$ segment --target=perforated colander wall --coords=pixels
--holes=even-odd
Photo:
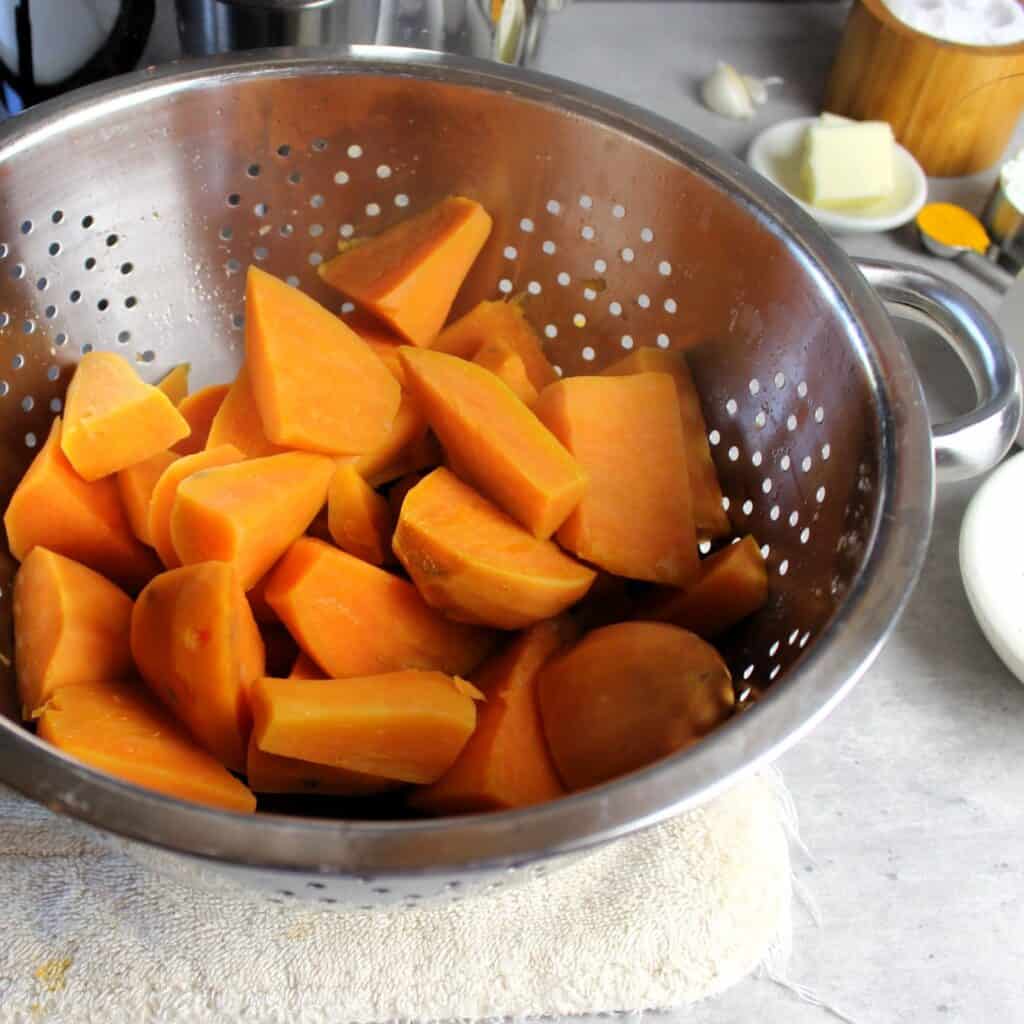
[[[687,350],[704,400],[710,440],[734,529],[758,537],[770,566],[771,599],[765,611],[726,638],[725,652],[740,687],[777,685],[827,622],[859,567],[875,515],[879,418],[847,325],[795,251],[702,167],[689,167],[616,130],[507,94],[431,82],[348,74],[331,78],[251,76],[239,81],[196,78],[191,88],[78,116],[52,137],[45,135],[0,160],[0,426],[6,441],[0,461],[0,501],[7,497],[57,412],[74,365],[91,348],[120,351],[152,381],[182,360],[192,363],[194,387],[231,378],[243,354],[243,270],[255,262],[341,313],[349,308],[317,279],[316,266],[335,252],[339,241],[380,230],[450,193],[479,198],[495,216],[493,234],[456,302],[456,315],[483,298],[520,294],[553,362],[563,374],[591,373],[640,345]],[[0,566],[0,656],[10,658],[9,595],[14,562],[6,553]],[[14,713],[9,684],[0,699]]]

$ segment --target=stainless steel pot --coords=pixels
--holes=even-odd
[[[248,818],[204,809],[122,784],[56,753],[15,722],[10,672],[4,680],[8,718],[0,717],[0,779],[59,812],[82,819],[161,868],[278,900],[307,899],[339,905],[414,904],[505,884],[692,806],[776,755],[819,721],[857,681],[891,630],[914,584],[928,543],[935,478],[970,476],[997,462],[1012,441],[1021,412],[1015,368],[989,318],[967,295],[923,271],[869,263],[859,269],[799,208],[737,161],[675,125],[601,94],[541,75],[432,54],[359,48],[339,58],[289,53],[210,61],[138,74],[39,108],[6,126],[0,137],[0,428],[6,441],[0,461],[0,499],[4,501],[42,438],[79,354],[93,346],[127,353],[151,379],[181,360],[191,361],[200,384],[228,377],[240,359],[244,266],[254,260],[337,309],[339,299],[318,281],[314,268],[343,238],[376,230],[452,192],[474,194],[495,214],[494,234],[459,297],[461,311],[484,297],[520,292],[563,374],[592,371],[639,344],[687,348],[704,399],[712,446],[736,531],[755,533],[768,555],[772,599],[755,619],[732,635],[725,651],[739,687],[762,687],[765,697],[695,748],[615,782],[529,810],[434,821],[374,821],[267,813]],[[878,296],[930,321],[961,353],[977,384],[978,408],[930,431],[918,378]],[[14,561],[0,561],[0,653],[10,665],[10,595]]]
[[[176,0],[180,41],[185,55],[206,56],[259,47],[298,46],[344,47],[359,44],[406,46],[466,56],[494,59],[513,64],[523,63],[536,49],[546,12],[563,6],[566,0],[503,0],[498,4],[487,0]]]

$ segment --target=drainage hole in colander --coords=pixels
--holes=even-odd
[[[269,254],[269,250],[265,247],[257,247],[253,252],[253,256],[256,261],[261,262],[265,260]]]
[[[762,464],[763,458],[761,451],[754,451],[751,456],[751,461],[754,466],[758,467]]]
[[[21,405],[23,411],[30,412],[34,407],[34,397],[30,395],[23,397]]]
[[[27,235],[31,233],[33,229],[33,224],[32,220],[28,219],[23,221],[20,227],[21,232],[23,235]]]
[[[302,183],[302,177],[301,173],[296,171],[291,173],[288,178],[289,183],[296,185]]]
[[[585,240],[589,241],[594,239],[595,235],[595,231],[593,227],[589,225],[584,225],[581,229],[581,237]]]
[[[805,647],[809,640],[811,635],[809,631],[804,633],[800,640],[799,645],[801,649]]]
[[[156,355],[153,350],[145,350],[137,356],[137,360],[145,363],[149,363],[155,361]]]
[[[15,370],[19,370],[25,366],[25,357],[19,353],[12,358],[12,368]]]
[[[52,212],[51,217],[51,222],[56,225],[61,223],[64,217],[64,213],[61,209],[57,209]]]
[[[593,361],[596,355],[595,350],[590,346],[586,346],[582,349],[581,354],[582,358],[586,361]]]
[[[254,178],[258,177],[260,173],[260,165],[255,163],[249,165],[246,172],[249,177]]]
[[[55,339],[55,345],[59,347],[63,346],[67,343],[68,337],[66,333],[61,332],[56,335]]]
[[[561,378],[563,375],[563,368],[559,365],[553,365],[552,369],[555,373],[557,377]]]
[[[765,544],[761,546],[761,551],[763,559],[767,560],[770,554],[771,550],[770,545]]]
[[[662,333],[657,335],[656,344],[663,349],[667,349],[670,344],[670,340],[667,334]]]
[[[379,216],[381,209],[377,203],[370,203],[365,206],[365,211],[368,216],[373,217]]]
[[[323,234],[324,230],[323,225],[319,224],[312,224],[309,228],[309,233],[311,237],[319,237]]]
[[[784,576],[788,573],[789,567],[789,563],[787,559],[783,559],[778,566],[778,573],[780,576]]]
[[[498,288],[503,294],[507,294],[511,293],[513,286],[511,280],[504,278],[499,281]]]
[[[776,521],[780,518],[781,512],[780,508],[777,504],[772,506],[769,512],[769,517],[772,521]]]
[[[323,255],[317,251],[311,251],[308,256],[308,262],[313,266],[319,266],[323,261]]]
[[[62,409],[62,402],[60,398],[54,397],[56,398],[51,399],[49,405],[50,411],[55,414],[59,414]]]
[[[822,406],[818,406],[815,410],[813,415],[814,421],[820,424],[824,421],[825,412]]]
[[[617,316],[621,315],[622,311],[622,307],[620,303],[616,301],[614,301],[609,304],[608,311],[613,316]]]
[[[620,340],[621,347],[624,349],[629,350],[634,347],[634,340],[632,336],[628,334],[624,334]]]
[[[48,251],[51,256],[55,256],[59,254],[61,250],[61,244],[55,241],[50,244],[48,248]]]
[[[60,368],[54,364],[48,367],[46,376],[47,376],[48,381],[53,382],[57,381],[60,375]]]
[[[765,495],[770,494],[773,486],[773,482],[771,478],[767,477],[762,480],[762,490]]]
[[[626,247],[621,250],[620,255],[622,260],[627,263],[632,263],[635,258],[635,253],[633,249],[629,247]],[[674,309],[669,311],[666,303],[666,309],[670,312],[674,312]]]
[[[23,264],[19,263],[14,265],[11,271],[11,277],[16,280],[24,277],[26,272]]]
[[[131,332],[127,330],[123,330],[118,333],[117,337],[117,341],[121,344],[126,344],[131,338]]]
[[[126,298],[124,303],[125,307],[129,309],[134,308],[138,304],[138,300],[136,296],[132,295]]]
[[[318,193],[313,195],[310,199],[309,203],[311,207],[318,209],[323,207],[325,203],[324,195]]]
[[[341,313],[344,315],[354,312],[355,308],[354,302],[346,301],[341,304],[340,309]]]
[[[597,296],[596,290],[590,287],[585,287],[583,291],[583,296],[586,301],[593,301]]]
[[[549,255],[553,255],[557,250],[556,244],[550,240],[544,240],[541,247],[544,254]]]
[[[518,255],[518,251],[515,246],[509,245],[504,248],[503,254],[506,260],[515,260]]]
[[[641,229],[640,236],[641,240],[645,243],[651,243],[654,239],[654,231],[648,227],[645,227]]]
[[[85,355],[93,351],[93,347],[92,343],[84,343],[81,347],[81,351],[83,355]]]
[[[10,387],[9,383],[5,380],[0,380],[0,397],[5,397],[9,393]]]
[[[94,222],[93,216],[87,214],[82,218],[81,222],[81,226],[83,229],[87,229],[93,226]]]
[[[698,544],[698,550],[701,555],[706,555],[710,552],[711,548],[711,542],[706,540],[702,541]]]
[[[730,461],[734,462],[738,461],[739,457],[739,448],[733,444],[728,450],[728,457]]]
[[[831,449],[830,444],[827,443],[822,446],[820,450],[823,461],[828,461],[830,457],[831,453]]]
[[[799,512],[794,511],[790,514],[788,522],[790,526],[794,527],[798,524],[799,520]]]
[[[666,298],[663,304],[664,311],[670,314],[675,314],[678,308],[677,301],[673,298]]]
[[[774,658],[778,651],[780,647],[780,642],[777,640],[772,643],[768,651],[768,656]]]
[[[826,496],[826,490],[824,486],[819,486],[816,492],[816,500],[819,504],[823,502]]]
[[[231,318],[232,325],[234,329],[241,329],[244,324],[244,318],[243,314],[235,312]]]
[[[772,669],[769,675],[769,681],[774,681],[777,677],[781,671],[781,665],[776,664]]]
[[[350,238],[354,233],[354,226],[348,222],[339,226],[339,235],[346,239]]]
[[[298,287],[300,282],[298,277],[294,275],[289,275],[286,279],[287,284],[293,287]]]
[[[262,201],[253,205],[253,212],[256,217],[261,218],[266,216],[269,211],[269,205]]]
[[[55,317],[57,313],[57,306],[50,304],[45,307],[44,311],[44,315],[47,319],[51,319]]]
[[[748,516],[752,513],[754,508],[753,503],[749,498],[743,502],[742,509],[743,514]]]
[[[333,179],[336,185],[343,185],[348,183],[350,179],[348,174],[345,170],[340,170],[335,173]]]
[[[241,264],[236,258],[232,257],[227,260],[225,264],[225,268],[229,275],[234,274],[239,272],[241,268]]]
[[[805,527],[801,531],[799,539],[801,544],[806,544],[809,540],[810,536],[810,532],[809,528]]]
[[[806,473],[809,472],[812,466],[812,460],[810,456],[805,456],[801,462],[801,467],[802,471]]]
[[[72,303],[76,303],[80,301],[82,296],[80,290],[74,289],[69,294],[69,299]]]
[[[567,272],[563,271],[558,273],[556,279],[558,284],[563,287],[568,286],[571,282],[571,276]]]
[[[24,441],[26,447],[30,449],[35,448],[37,441],[36,435],[32,432],[28,432],[25,436]]]
[[[587,323],[586,317],[582,312],[578,312],[573,315],[572,322],[576,328],[581,329],[585,327]]]
[[[646,309],[650,307],[651,301],[649,296],[645,293],[642,293],[637,296],[637,303],[641,308]]]
[[[105,240],[105,244],[109,247],[113,247],[119,242],[119,237],[116,233],[112,233],[107,236]]]
[[[532,233],[534,230],[534,222],[529,218],[522,218],[519,225],[521,230],[525,233]]]
[[[783,454],[780,459],[780,469],[784,471],[788,471],[791,466],[791,460],[789,454]]]
[[[556,324],[550,323],[545,326],[544,331],[545,335],[548,339],[552,339],[556,338],[558,334],[558,330]]]
[[[97,307],[98,311],[102,312],[106,310],[109,306],[109,300],[105,298],[101,298],[97,303]]]
[[[763,410],[758,412],[754,419],[755,425],[758,429],[763,429],[767,423],[767,416]]]
[[[562,206],[556,199],[549,199],[546,204],[546,209],[548,213],[554,216],[558,216],[561,212]]]
[[[806,381],[800,381],[797,386],[797,390],[798,396],[802,398],[807,396],[808,390],[808,386]]]
[[[588,194],[584,194],[579,197],[579,204],[581,208],[590,209],[594,203],[592,199]]]
[[[361,146],[357,144],[351,144],[347,150],[347,155],[352,159],[358,159],[364,154]]]
[[[122,275],[127,275],[133,272],[134,268],[133,264],[130,262],[124,262],[119,268]]]
[[[286,144],[280,144],[277,149],[277,155],[283,158],[287,158],[291,154],[291,149],[290,145]]]
[[[749,680],[753,675],[756,667],[752,663],[747,665],[743,672],[742,677],[745,680]]]
[[[721,503],[724,511],[728,511],[731,503],[730,498],[727,496],[723,495]]]
[[[709,432],[708,437],[709,444],[713,447],[718,445],[721,440],[721,433],[716,429],[714,429]]]
[[[88,257],[84,262],[83,266],[85,270],[89,271],[93,269],[96,265],[97,260],[93,257]]]
[[[397,193],[394,198],[394,203],[396,207],[403,208],[407,207],[410,201],[408,196],[403,193]]]
[[[24,320],[22,327],[23,333],[28,334],[34,333],[36,326],[34,321],[28,320]]]
[[[11,319],[9,314],[5,312],[0,313],[0,329],[5,328],[9,325]]]
[[[8,256],[9,252],[9,246],[5,243],[0,243],[0,259],[4,259]]]

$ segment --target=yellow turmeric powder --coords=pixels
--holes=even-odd
[[[968,248],[983,254],[987,251],[990,241],[983,225],[973,214],[955,204],[945,203],[932,203],[923,207],[917,216],[916,223],[920,231],[943,245],[958,248]]]

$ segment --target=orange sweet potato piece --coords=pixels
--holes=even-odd
[[[271,575],[266,588],[266,599],[301,647],[331,677],[342,678],[412,669],[436,670],[455,675],[466,675],[484,658],[492,642],[492,634],[480,628],[451,622],[425,604],[413,584],[318,540],[303,537],[294,544]]]
[[[557,615],[582,598],[594,580],[596,573],[563,553],[554,542],[537,539],[444,467],[435,470],[409,491],[404,500],[392,543],[395,552],[426,602],[456,620],[505,629],[518,629]]]
[[[492,219],[478,202],[462,197],[448,197],[425,211],[347,249],[318,267],[319,277],[391,327],[413,345],[429,346],[445,323],[457,292],[491,231]]]
[[[766,566],[757,541],[749,535],[702,560],[698,578],[684,590],[662,589],[645,603],[638,614],[645,619],[669,622],[691,631],[708,640],[716,637],[761,608],[768,599],[768,580]]]
[[[249,267],[246,294],[246,361],[253,394],[266,437],[274,444],[330,454],[360,454],[374,450],[386,440],[400,402],[401,387],[370,347],[344,323],[306,294],[254,266]]]
[[[339,548],[375,565],[382,565],[390,554],[390,540],[393,524],[388,501],[371,488],[351,464],[341,464],[335,471],[328,490],[328,524],[331,537]]]
[[[285,677],[290,673],[299,654],[298,646],[283,625],[275,621],[267,624],[258,624],[265,651],[265,667],[264,674],[279,677]]]
[[[430,431],[425,433],[407,445],[397,457],[382,468],[374,472],[362,474],[372,487],[379,487],[402,476],[432,469],[441,464],[443,457],[443,453],[436,437]]]
[[[544,390],[534,407],[538,416],[574,455],[590,477],[586,495],[558,531],[558,542],[583,559],[624,577],[682,586],[694,579],[699,569],[697,547],[685,453],[674,384],[667,374],[647,373],[628,376],[566,378]]]
[[[241,813],[253,813],[257,802],[249,789],[188,736],[184,729],[137,684],[99,681],[62,687],[44,707],[38,719],[38,736],[86,764],[128,782],[178,798]]]
[[[621,375],[645,372],[668,373],[673,379],[676,389],[683,434],[697,536],[702,539],[725,537],[731,532],[730,520],[722,506],[722,493],[707,437],[707,429],[698,392],[684,354],[643,346],[602,371],[603,375]]]
[[[150,508],[152,495],[158,481],[165,471],[179,456],[171,451],[162,451],[143,461],[118,472],[116,478],[119,495],[133,532],[138,539],[144,543],[152,545],[152,536],[150,530]]]
[[[15,576],[13,606],[17,686],[24,717],[28,718],[63,685],[128,677],[133,672],[128,634],[133,601],[123,592],[96,571],[37,545],[24,560]]]
[[[231,385],[212,420],[206,443],[206,448],[215,448],[227,444],[235,445],[248,459],[281,453],[287,449],[271,443],[265,434],[252,390],[248,368],[243,364],[235,380]]]
[[[569,651],[551,660],[540,672],[537,687],[541,716],[550,750],[561,779],[570,790],[592,786],[647,765],[661,757],[687,747],[727,719],[735,702],[729,672],[716,650],[693,633],[664,623],[626,622],[595,630]]]
[[[431,427],[458,468],[458,474],[539,538],[548,539],[580,502],[588,482],[583,468],[524,403],[490,372],[472,363],[444,353],[406,348],[399,353],[406,367],[408,383]]]
[[[249,690],[252,682],[265,673],[265,647],[243,590],[231,566],[222,562],[209,562],[167,571],[154,579],[138,596],[131,619],[131,648],[135,663],[146,684],[189,730],[196,740],[233,771],[244,772],[250,727]]]
[[[407,782],[430,783],[451,767],[476,725],[475,699],[482,695],[468,682],[435,671],[406,670],[372,676],[325,680],[259,679],[253,687],[252,698],[255,743],[262,751],[371,775]]]
[[[416,454],[427,433],[427,425],[414,400],[404,393],[388,435],[384,442],[372,451],[361,455],[347,457],[338,460],[350,462],[364,478],[374,487],[391,480],[404,472],[404,467]]]
[[[430,348],[474,361],[485,345],[493,344],[519,355],[522,360],[527,376],[534,389],[539,392],[558,378],[544,354],[539,340],[519,303],[506,301],[484,301],[475,306],[470,312],[444,329]]]
[[[178,410],[188,423],[191,429],[191,434],[174,446],[174,451],[181,455],[194,454],[207,446],[211,426],[231,386],[227,384],[218,384],[206,387],[184,397],[178,405]]]
[[[527,374],[525,365],[521,357],[503,342],[497,341],[490,341],[483,344],[474,357],[472,361],[493,373],[500,379],[529,407],[537,399],[538,391],[531,382]]]
[[[183,564],[174,548],[171,532],[171,517],[178,490],[182,482],[196,472],[243,461],[244,456],[240,450],[229,444],[207,449],[188,456],[183,456],[168,466],[158,480],[152,492],[148,514],[149,540],[167,568],[175,568]]]
[[[53,422],[48,438],[17,486],[3,515],[9,548],[16,559],[23,560],[37,544],[86,565],[131,589],[139,586],[160,569],[155,556],[135,538],[121,503],[115,480],[111,477],[87,483],[74,471],[61,449],[62,420],[58,416]]]
[[[83,479],[94,481],[142,461],[174,444],[189,434],[189,425],[161,390],[145,383],[127,361],[115,353],[93,351],[83,356],[67,389],[61,441],[62,450],[75,470]]]
[[[290,452],[213,468],[192,475],[179,485],[171,516],[171,536],[175,552],[185,565],[215,559],[233,564],[244,590],[254,585],[305,531],[324,504],[335,464],[330,457],[302,452]]]
[[[173,368],[157,383],[156,387],[165,394],[174,406],[178,407],[188,393],[190,363],[181,363]]]
[[[512,809],[555,799],[565,793],[547,748],[536,699],[536,678],[543,665],[577,635],[570,621],[564,617],[537,624],[517,637],[506,651],[489,659],[474,675],[473,681],[487,698],[479,708],[477,727],[454,764],[440,779],[410,796],[410,803],[417,809],[440,815]]]
[[[249,787],[256,793],[312,794],[357,797],[385,793],[402,787],[403,783],[370,775],[260,751],[253,735],[248,746],[246,774]]]
[[[288,678],[309,680],[326,678],[324,674],[308,655],[300,651],[290,671]]]

